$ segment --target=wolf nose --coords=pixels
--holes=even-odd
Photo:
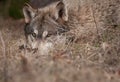
[[[38,50],[38,48],[33,48],[35,49],[31,48],[26,48],[27,51],[30,52],[36,53]]]
[[[38,50],[38,48],[35,48],[31,50],[34,52],[32,53],[36,53]]]

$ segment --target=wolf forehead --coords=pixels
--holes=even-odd
[[[25,4],[24,8],[23,9],[23,13],[25,17],[25,22],[31,22],[29,21],[37,15],[40,14],[39,17],[40,15],[43,16],[47,14],[49,14],[49,16],[50,16],[57,20],[60,18],[64,21],[67,21],[68,19],[68,12],[66,4],[62,1],[58,1],[54,3],[53,3],[41,8],[34,8],[30,5],[29,4]]]
[[[31,33],[33,31],[35,31],[36,35],[37,34],[42,31],[46,30],[49,31],[54,31],[52,30],[57,31],[56,29],[63,27],[62,25],[55,21],[47,15],[49,15],[49,13],[44,13],[43,14],[39,14],[35,17],[32,19],[34,20],[31,20],[28,24],[27,22],[25,27],[31,29]]]
[[[36,34],[41,34],[42,36],[43,31],[48,31],[49,34],[56,34],[56,32],[65,32],[64,28],[65,29],[64,21],[65,23],[68,19],[68,17],[67,8],[65,6],[65,4],[61,1],[57,1],[59,2],[53,3],[45,7],[41,8],[34,9],[33,7],[28,4],[25,5],[23,9],[23,13],[25,18],[26,25],[25,28],[25,32],[28,34],[30,34],[34,32]]]

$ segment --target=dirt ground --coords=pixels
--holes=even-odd
[[[25,41],[23,27],[24,29],[24,23],[23,19],[21,20],[13,20],[11,19],[5,20],[1,18],[0,21],[0,82],[120,82],[120,27],[112,28],[112,27],[105,30],[103,34],[101,36],[93,38],[93,36],[89,34],[87,34],[91,36],[84,37],[82,35],[73,42],[69,44],[62,46],[57,46],[55,50],[52,52],[48,54],[44,55],[42,55],[38,53],[34,53],[24,50],[20,50],[19,48]]]

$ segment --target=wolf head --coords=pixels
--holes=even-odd
[[[52,35],[60,34],[69,30],[64,24],[67,20],[68,22],[68,15],[66,5],[61,1],[57,1],[59,2],[56,2],[52,4],[47,6],[47,7],[35,9],[33,8],[28,4],[25,5],[23,9],[23,13],[25,18],[25,22],[26,24],[24,29],[25,33],[26,40],[27,44],[27,47],[34,49],[38,48],[39,45],[41,41],[45,40],[48,37]]]

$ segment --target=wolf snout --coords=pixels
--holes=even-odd
[[[23,45],[19,46],[19,49],[22,50],[27,50],[29,52],[33,52],[34,53],[38,51],[38,47],[30,47],[26,45]]]

